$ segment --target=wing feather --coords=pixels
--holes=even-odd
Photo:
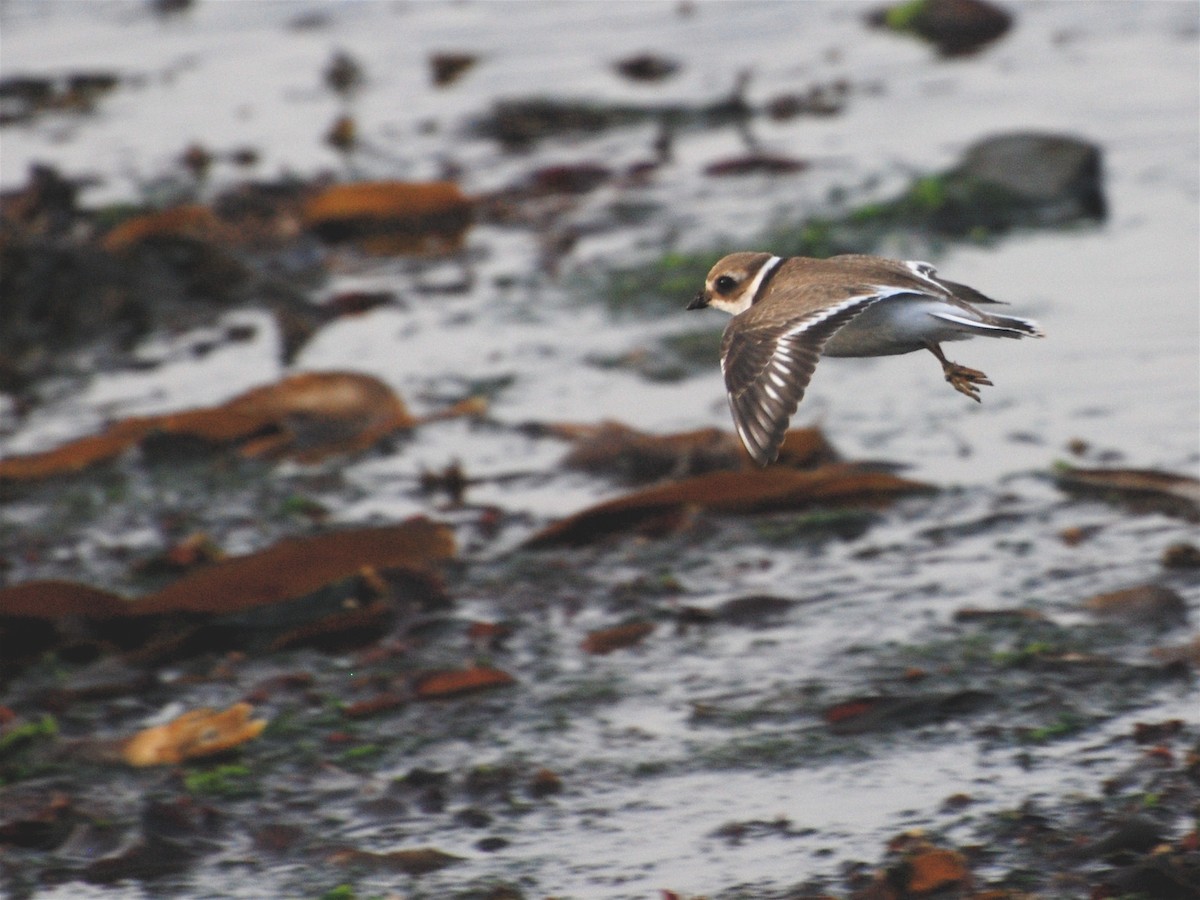
[[[725,329],[721,349],[722,366],[735,428],[750,455],[758,465],[764,466],[776,459],[786,431],[811,379],[825,344],[834,333],[876,302],[894,294],[891,289],[850,296],[833,306],[811,309],[792,319],[757,321],[738,321],[749,313],[736,317]]]

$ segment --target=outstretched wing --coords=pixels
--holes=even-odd
[[[835,332],[875,303],[892,295],[912,291],[887,288],[849,297],[835,305],[811,310],[793,319],[773,320],[769,317],[752,317],[749,311],[735,318],[725,329],[721,350],[722,366],[735,428],[746,449],[758,465],[765,466],[776,459],[791,417],[795,413],[814,372],[824,345]]]

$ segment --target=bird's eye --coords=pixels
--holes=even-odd
[[[714,286],[718,293],[725,294],[729,293],[736,287],[737,283],[735,279],[728,275],[722,275],[716,279]]]

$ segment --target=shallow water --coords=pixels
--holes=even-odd
[[[448,816],[358,822],[351,803],[313,788],[332,835],[375,850],[428,843],[471,860],[419,882],[427,897],[495,876],[542,895],[647,897],[660,888],[717,895],[742,883],[778,887],[836,873],[846,860],[873,860],[897,830],[931,825],[964,842],[987,813],[1097,789],[1113,768],[1134,758],[1120,740],[1137,720],[1196,719],[1192,684],[1176,681],[1077,705],[1091,714],[1078,732],[1035,748],[982,738],[986,729],[1043,724],[1035,684],[946,662],[970,628],[952,622],[956,609],[1029,606],[1072,625],[1086,596],[1152,580],[1172,584],[1200,616],[1197,579],[1161,572],[1161,548],[1196,535],[1182,522],[1063,499],[1042,477],[1076,437],[1093,447],[1086,459],[1195,474],[1200,464],[1200,24],[1195,3],[1014,3],[1015,30],[977,57],[939,62],[923,44],[865,29],[858,4],[695,4],[685,16],[676,3],[199,3],[186,16],[160,21],[136,3],[5,2],[2,7],[4,75],[112,68],[130,79],[86,118],[52,118],[3,130],[0,188],[19,186],[33,160],[99,178],[84,203],[109,203],[172,187],[155,180],[189,142],[259,148],[261,177],[341,168],[320,137],[340,108],[319,77],[335,47],[360,59],[369,79],[353,110],[374,152],[356,161],[359,177],[431,178],[453,160],[468,194],[501,188],[534,166],[587,159],[622,165],[649,157],[653,129],[631,128],[544,142],[528,155],[508,155],[464,131],[497,98],[549,95],[635,102],[712,102],[752,67],[751,101],[843,77],[857,87],[842,115],[754,124],[765,149],[814,161],[801,175],[715,180],[700,175],[703,165],[745,149],[732,129],[681,133],[674,160],[645,188],[604,187],[566,216],[586,231],[557,281],[538,277],[536,237],[524,230],[474,227],[475,287],[465,294],[425,296],[406,265],[343,257],[321,296],[356,288],[396,290],[404,304],[329,326],[301,351],[295,370],[351,369],[379,376],[421,411],[475,383],[507,380],[489,410],[497,422],[616,420],[657,433],[730,424],[717,366],[668,383],[593,362],[655,346],[660,337],[724,324],[717,314],[662,310],[615,316],[584,275],[682,249],[751,242],[771,224],[822,212],[835,188],[864,200],[890,196],[913,174],[946,169],[971,142],[994,132],[1033,129],[1077,134],[1103,147],[1109,218],[1103,225],[1012,234],[990,244],[942,247],[934,260],[946,274],[1004,300],[1045,327],[1045,341],[971,341],[949,355],[993,377],[978,407],[947,388],[929,356],[823,361],[794,424],[819,424],[846,456],[902,462],[908,475],[958,490],[905,502],[851,541],[771,543],[749,523],[706,525],[695,539],[521,559],[529,571],[575,569],[582,608],[568,614],[561,585],[541,585],[506,565],[505,550],[534,529],[621,489],[555,468],[564,445],[511,430],[448,422],[424,427],[396,450],[343,466],[347,490],[329,497],[335,524],[443,512],[410,489],[415,475],[458,459],[474,477],[528,470],[546,478],[479,485],[468,499],[530,516],[478,550],[452,584],[463,618],[514,618],[520,628],[503,666],[521,681],[514,693],[470,701],[444,736],[430,707],[408,708],[376,727],[384,734],[431,733],[420,749],[388,748],[375,770],[348,778],[359,793],[419,766],[446,770],[518,760],[551,767],[564,778],[564,794],[489,829],[511,843],[490,854]],[[199,360],[177,351],[189,338],[164,338],[145,349],[171,360],[149,371],[98,372],[83,389],[36,410],[0,438],[0,453],[42,449],[112,418],[218,402],[281,374],[271,319],[249,310],[235,316],[260,324],[257,340],[222,347]],[[831,738],[817,715],[823,703],[897,687],[896,674],[921,658],[949,665],[946,688],[1009,689],[1024,697],[969,719],[879,735]],[[641,647],[596,659],[576,652],[581,636],[630,614],[612,596],[641,574],[668,571],[681,587],[667,599],[639,595],[631,611],[645,615],[762,592],[804,600],[769,629],[660,630]],[[265,865],[244,840],[206,861],[175,889],[197,896],[314,895],[340,878],[301,861]],[[618,80],[608,63],[644,47],[682,60],[680,77],[649,88]],[[449,89],[429,87],[425,56],[444,49],[478,52],[483,61]],[[713,832],[727,822],[783,817],[797,833],[730,843]],[[1134,629],[1122,640],[1086,632],[1104,653],[1141,663],[1159,635]],[[606,210],[617,199],[657,204],[644,224],[616,229]],[[38,896],[142,896],[139,886],[83,890],[73,882]],[[935,813],[942,799],[960,791],[977,798],[967,815]],[[369,876],[355,882],[362,893],[408,888],[402,877]],[[1068,548],[1057,535],[1078,524],[1101,526],[1095,538]],[[915,236],[887,250],[896,255],[930,252]],[[320,29],[287,27],[309,11],[328,20]],[[298,656],[294,663],[326,671],[340,662]],[[9,575],[63,574],[51,561]],[[695,708],[716,708],[719,722],[707,725]],[[1020,644],[1005,633],[989,649]]]

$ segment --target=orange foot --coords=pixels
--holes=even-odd
[[[963,366],[959,364],[947,361],[942,364],[946,380],[958,391],[973,399],[977,402],[981,402],[978,386],[989,386],[993,384],[983,372]]]

